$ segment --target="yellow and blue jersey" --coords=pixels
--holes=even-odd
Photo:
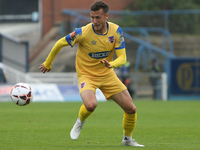
[[[77,75],[78,77],[83,76],[92,77],[105,76],[113,72],[113,68],[109,69],[101,64],[99,60],[101,59],[105,59],[109,61],[109,62],[113,61],[114,50],[115,51],[120,50],[125,48],[125,43],[123,35],[121,28],[117,25],[113,23],[109,22],[107,22],[107,32],[104,34],[100,34],[96,33],[93,27],[92,23],[87,24],[87,25],[80,28],[75,29],[75,31],[65,36],[65,38],[69,45],[72,47],[77,43],[79,44],[76,56],[76,67]]]

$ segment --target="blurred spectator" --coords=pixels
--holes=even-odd
[[[0,84],[5,84],[7,82],[6,78],[6,74],[4,66],[4,64],[0,62]]]
[[[159,88],[160,74],[158,73],[162,72],[162,68],[160,64],[158,63],[157,59],[153,59],[152,62],[152,66],[150,72],[150,78],[149,76],[150,83],[153,89],[153,99],[159,99],[159,96],[157,96],[161,93],[159,93],[160,89]]]
[[[134,94],[134,91],[131,86],[130,71],[131,65],[129,61],[127,61],[124,65],[120,67],[120,78],[121,80],[127,88],[127,89],[129,92],[132,98]]]
[[[157,60],[158,59],[153,59],[152,61],[152,65],[151,72],[157,72],[155,73],[161,72],[161,67]]]

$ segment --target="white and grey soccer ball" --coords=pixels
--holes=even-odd
[[[18,83],[16,84],[15,84],[11,90],[10,97],[11,95],[11,100],[16,104],[20,106],[24,106],[28,104],[32,101],[33,97],[33,93],[30,85],[26,83]]]

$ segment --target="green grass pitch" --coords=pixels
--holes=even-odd
[[[78,102],[52,103],[32,103],[26,106],[18,106],[11,102],[0,103],[0,150],[119,150],[123,150],[136,149],[133,147],[125,147],[121,145],[122,137],[122,123],[123,111],[117,104],[112,101],[106,102],[99,102],[95,111],[87,120],[85,124],[78,140],[76,141],[71,140],[69,134],[77,118],[79,108],[82,103]],[[135,100],[134,102],[137,108],[138,118],[137,124],[133,134],[133,136],[140,144],[144,144],[146,148],[141,148],[139,149],[156,150],[200,150],[200,101],[169,101],[165,102],[161,101]]]

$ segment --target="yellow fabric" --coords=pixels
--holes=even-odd
[[[123,123],[123,134],[128,137],[132,137],[132,134],[134,129],[136,125],[137,118],[137,114],[136,113],[134,114],[128,114],[124,112]]]
[[[62,38],[56,42],[48,56],[45,62],[43,63],[44,65],[47,69],[51,69],[51,66],[56,56],[62,48],[63,47],[70,45],[66,42],[65,37],[64,37]]]
[[[112,68],[116,68],[125,64],[126,62],[126,51],[124,47],[123,49],[117,50],[116,51],[117,58],[113,61],[110,62],[110,63],[112,67]]]
[[[82,123],[85,119],[86,121],[86,117],[87,118],[93,113],[89,111],[88,111],[83,103],[81,107],[80,106],[79,114],[79,118]]]
[[[90,23],[87,25],[76,29],[71,33],[57,41],[53,47],[46,60],[43,64],[47,69],[51,69],[52,64],[56,56],[62,48],[62,47],[70,45],[72,48],[77,42],[79,45],[76,56],[76,66],[77,76],[100,77],[109,75],[112,72],[114,72],[113,68],[121,66],[121,65],[125,64],[126,60],[125,42],[121,28],[117,25],[113,23],[109,22],[107,22],[107,32],[104,34],[99,34],[94,31],[92,23]],[[111,62],[112,69],[109,69],[100,63],[100,58],[101,60],[105,59],[110,62]],[[114,51],[115,51],[117,55],[117,59],[113,61],[113,59]]]
[[[90,90],[94,91],[95,94],[98,87],[103,93],[106,98],[106,99],[110,99],[111,96],[121,92],[121,91],[125,91],[123,90],[128,89],[126,87],[119,79],[116,75],[117,74],[113,73],[105,77],[93,78],[89,78],[85,76],[82,76],[78,78],[79,88],[79,92],[81,93],[86,90]]]
[[[75,29],[75,31],[65,37],[67,42],[69,43],[69,45],[73,47],[77,42],[79,45],[76,56],[76,69],[77,75],[78,77],[82,76],[93,77],[100,77],[109,75],[112,72],[114,72],[113,68],[110,69],[101,64],[100,61],[101,60],[105,59],[110,62],[113,61],[113,58],[115,51],[120,51],[120,50],[125,48],[125,42],[123,36],[123,34],[121,28],[117,25],[113,23],[109,22],[107,22],[107,32],[104,33],[106,34],[99,34],[95,32],[92,23],[87,24],[87,25],[80,28]],[[113,65],[115,66],[119,66],[117,60]],[[121,61],[120,64],[122,64]]]

